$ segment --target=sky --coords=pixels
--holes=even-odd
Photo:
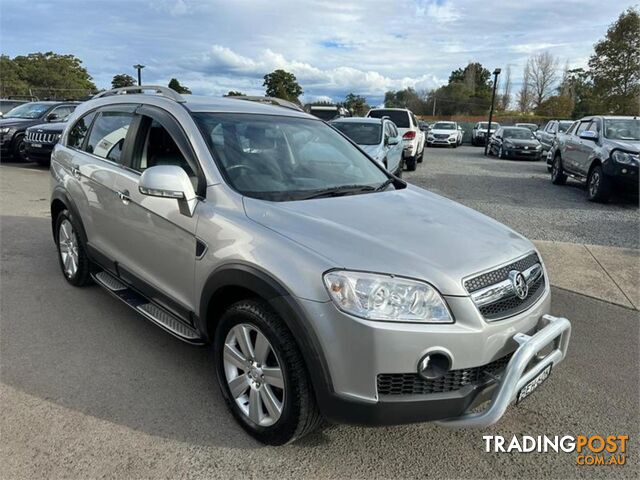
[[[570,68],[585,67],[594,45],[624,9],[634,6],[634,1],[602,0],[519,0],[515,1],[467,0],[208,0],[0,0],[0,52],[12,56],[40,51],[73,54],[80,58],[99,88],[107,88],[115,74],[126,73],[135,76],[134,64],[143,63],[143,84],[166,84],[174,76],[198,94],[219,96],[233,89],[256,95],[264,95],[263,76],[280,67],[295,74],[304,91],[302,101],[326,100],[341,101],[348,92],[364,95],[371,104],[381,104],[385,91],[407,88],[432,89],[446,83],[450,72],[476,60],[490,70],[510,67],[515,90],[521,84],[522,70],[528,56],[548,49],[560,59],[559,75],[567,62]]]

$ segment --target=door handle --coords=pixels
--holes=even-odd
[[[130,203],[131,199],[129,195],[129,191],[125,189],[124,191],[117,191],[116,193],[119,198],[123,203],[123,204],[127,205]]]
[[[76,179],[80,179],[81,177],[81,175],[80,170],[78,165],[74,164],[75,165],[72,165],[71,171],[73,175]]]

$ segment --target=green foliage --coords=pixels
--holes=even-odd
[[[136,85],[136,80],[131,76],[127,74],[118,74],[113,77],[111,82],[112,88],[118,88],[132,86]]]
[[[302,95],[303,91],[294,74],[284,71],[286,70],[278,69],[264,76],[264,82],[263,84],[266,88],[266,95],[272,97],[280,98],[294,102],[299,103],[299,96]]]
[[[450,75],[448,84],[439,88],[429,96],[428,113],[432,113],[435,100],[435,111],[437,115],[453,115],[457,114],[474,115],[485,114],[489,110],[492,90],[491,73],[479,63],[469,63],[466,67],[455,70]]]
[[[190,94],[192,93],[190,89],[189,88],[185,86],[180,84],[180,83],[176,78],[172,78],[168,84],[168,87],[180,94]]]
[[[229,97],[230,96],[246,96],[245,94],[239,91],[235,91],[231,90],[233,91],[229,91],[225,96]]]
[[[589,59],[590,74],[593,81],[593,87],[595,95],[602,98],[605,110],[612,113],[621,114],[638,114],[640,107],[640,14],[637,10],[631,8],[621,14],[616,22],[609,27],[605,38],[595,44],[593,56]]]
[[[358,116],[363,116],[369,111],[370,107],[367,103],[366,98],[352,93],[347,94],[343,103],[344,107],[348,109],[353,115]]]
[[[96,87],[87,71],[82,65],[81,60],[72,55],[62,55],[51,52],[15,56],[13,59],[3,54],[1,62],[2,75],[0,81],[0,95],[4,96],[21,95],[32,95],[42,98],[59,98],[63,99],[82,98],[96,91]]]
[[[566,71],[559,89],[561,95],[570,97],[574,104],[574,108],[571,117],[574,118],[580,118],[586,115],[601,113],[602,109],[602,99],[598,96],[594,90],[592,80],[589,72],[581,68]]]
[[[571,118],[574,108],[574,102],[570,96],[556,95],[543,100],[535,110],[536,115],[547,117],[560,118]]]
[[[417,92],[414,88],[409,87],[399,91],[387,91],[385,94],[384,105],[388,108],[407,108],[416,114],[426,114],[427,107],[426,94]]]

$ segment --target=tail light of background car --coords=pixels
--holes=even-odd
[[[403,136],[403,140],[413,140],[416,136],[416,132],[414,131],[407,131]]]

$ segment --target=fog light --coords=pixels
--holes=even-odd
[[[623,168],[622,171],[623,174],[626,174],[627,173],[627,169],[625,168]]]
[[[418,363],[418,374],[424,378],[430,380],[435,380],[445,375],[450,369],[451,365],[451,361],[448,355],[438,352],[432,352],[425,355]]]

